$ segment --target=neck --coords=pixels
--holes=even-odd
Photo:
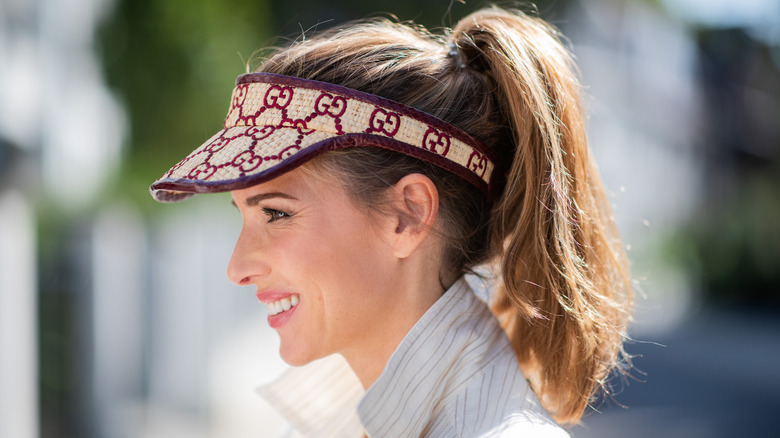
[[[364,388],[368,389],[382,373],[389,359],[398,346],[411,329],[423,315],[438,299],[444,292],[437,274],[425,274],[415,271],[414,275],[401,275],[395,278],[410,279],[394,286],[393,290],[387,295],[392,298],[388,303],[386,315],[381,321],[377,321],[377,325],[380,329],[378,334],[370,339],[366,344],[341,353],[357,376]]]

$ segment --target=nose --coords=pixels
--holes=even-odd
[[[234,248],[233,252],[228,265],[227,272],[228,279],[233,283],[240,286],[250,285],[270,273],[270,267],[264,259],[262,250],[263,246],[260,238],[253,233],[243,229]]]

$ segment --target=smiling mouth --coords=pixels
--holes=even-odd
[[[288,298],[284,298],[280,300],[272,302],[266,303],[268,310],[269,315],[273,316],[289,310],[293,308],[298,305],[300,299],[298,295],[293,295]]]

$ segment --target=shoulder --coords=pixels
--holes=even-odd
[[[446,429],[453,431],[459,436],[492,438],[505,437],[527,437],[562,438],[569,437],[569,433],[554,421],[541,404],[514,361],[514,357],[509,357],[502,360],[497,360],[483,370],[479,377],[473,380],[444,405],[442,419],[447,425]],[[439,428],[445,426],[438,423]]]
[[[520,368],[510,343],[495,317],[481,301],[477,303],[470,303],[472,323],[469,327],[469,344],[449,366],[461,378],[450,379],[450,383],[441,400],[442,415],[435,419],[433,431],[451,431],[447,433],[434,433],[430,436],[495,437],[569,437],[568,433],[551,418],[528,383]]]
[[[435,422],[430,434],[425,436],[436,437],[454,436],[476,438],[515,438],[519,437],[548,438],[570,438],[569,433],[549,416],[547,412],[536,403],[527,400],[521,401],[516,398],[503,404],[496,403],[487,406],[483,403],[474,403],[473,396],[471,400],[461,398],[447,409],[446,415],[441,417]]]

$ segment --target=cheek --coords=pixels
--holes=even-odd
[[[368,317],[386,306],[390,296],[388,289],[393,283],[390,273],[390,264],[381,248],[381,243],[377,242],[370,243],[367,239],[361,239],[349,243],[341,247],[342,251],[330,261],[332,285],[338,288],[334,293],[332,297],[341,310],[341,314],[346,317],[361,319]]]
[[[334,272],[338,272],[342,275],[363,284],[375,282],[385,269],[388,262],[386,255],[385,246],[372,230],[363,229],[354,233],[342,233],[336,238],[331,240],[324,249],[322,256],[327,259],[327,263]]]
[[[388,247],[381,240],[379,231],[362,214],[355,211],[351,211],[336,217],[329,217],[319,223],[313,229],[317,231],[308,237],[311,256],[332,269],[344,273],[357,274],[376,265],[381,265],[383,249]]]
[[[316,287],[322,290],[323,300],[336,307],[330,312],[341,315],[359,312],[363,314],[388,283],[387,274],[388,265],[387,252],[382,249],[387,247],[379,240],[374,231],[363,226],[359,228],[346,228],[349,232],[344,232],[344,228],[330,231],[313,238],[306,251],[304,264],[312,271],[305,275],[317,282]]]

